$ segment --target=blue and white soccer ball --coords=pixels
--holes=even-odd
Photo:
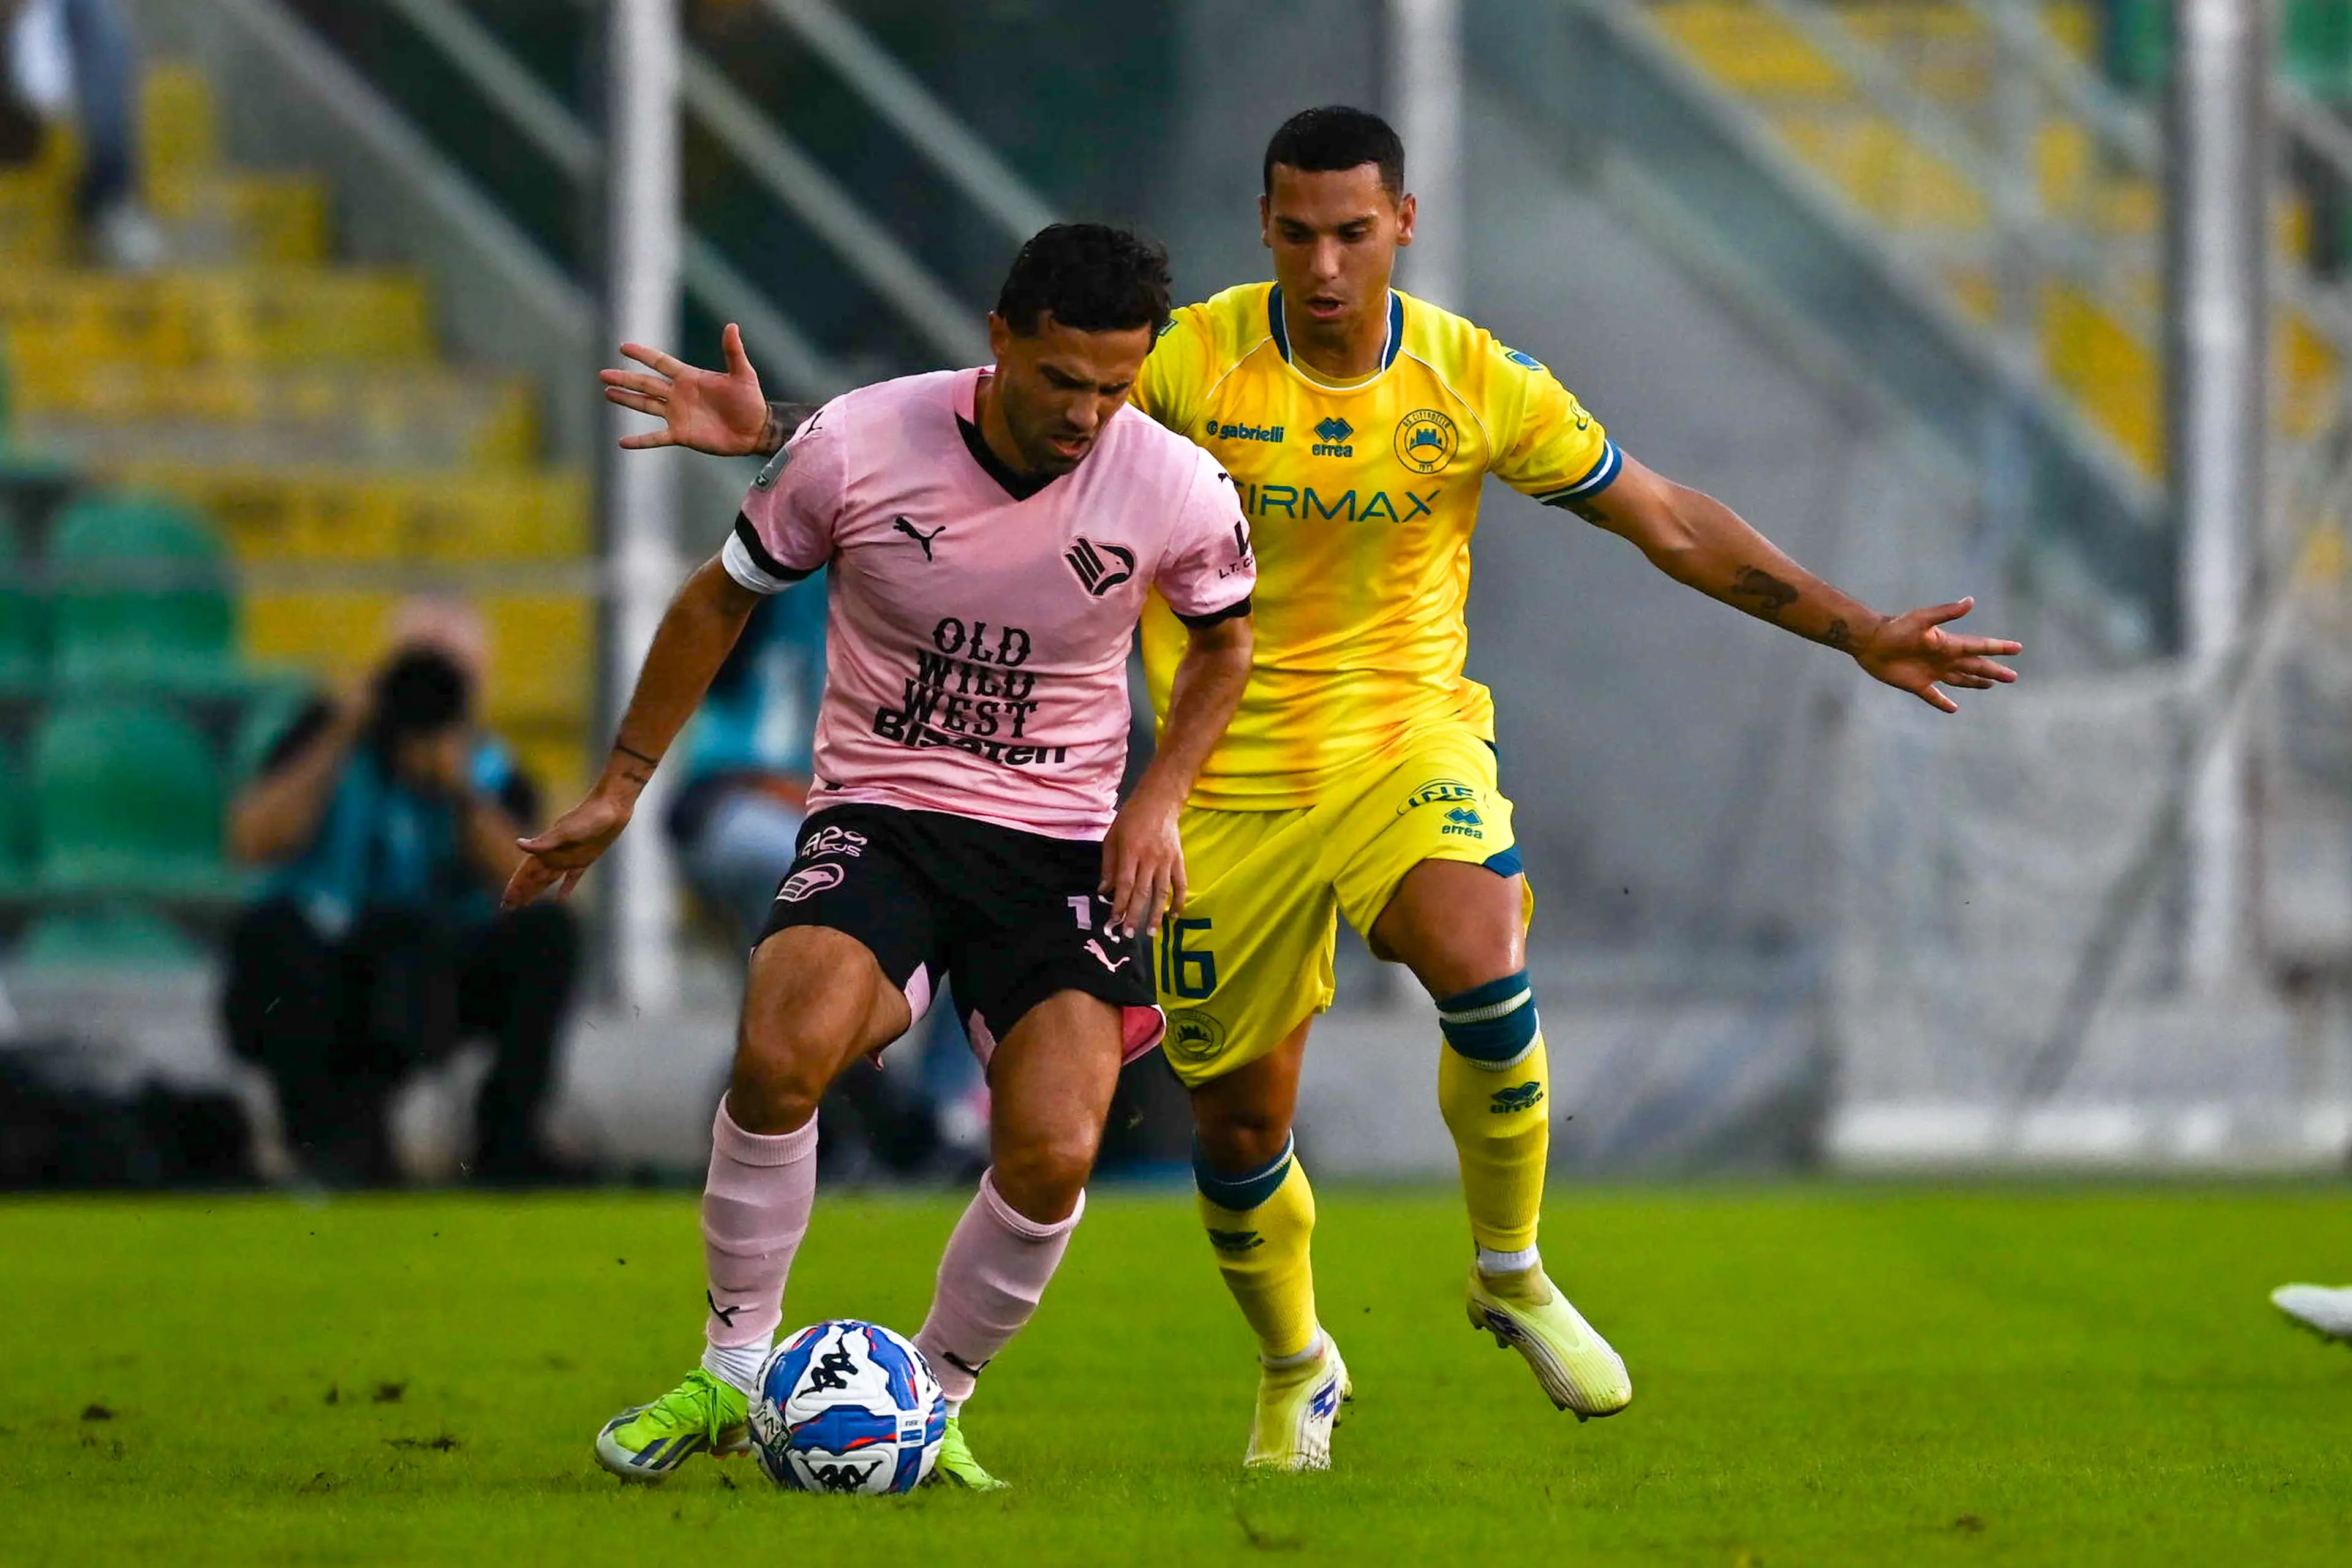
[[[782,1342],[763,1365],[747,1418],[758,1463],[770,1479],[788,1489],[884,1495],[909,1492],[931,1473],[939,1455],[947,1423],[946,1398],[921,1352],[908,1340],[885,1327],[858,1321],[832,1321],[803,1328]]]

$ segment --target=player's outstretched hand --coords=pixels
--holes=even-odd
[[[664,420],[663,428],[622,437],[618,445],[626,449],[642,449],[677,446],[717,456],[757,455],[768,416],[768,406],[759,380],[747,356],[738,326],[730,322],[721,334],[727,369],[723,374],[693,366],[663,351],[627,342],[621,345],[622,355],[648,368],[651,374],[611,367],[599,372],[607,402]]]
[[[1996,661],[1996,657],[2021,653],[2022,644],[2011,639],[1958,635],[1945,629],[1946,624],[1966,616],[1974,607],[1972,596],[1951,603],[1916,609],[1883,621],[1873,633],[1852,649],[1853,656],[1866,672],[1888,685],[1911,693],[1944,712],[1956,712],[1959,705],[1939,685],[1982,689],[2016,680],[2016,671]]]
[[[1113,923],[1128,936],[1154,927],[1171,906],[1181,910],[1186,898],[1185,874],[1177,825],[1181,800],[1164,800],[1155,792],[1140,789],[1120,808],[1104,842],[1100,892],[1111,898]]]
[[[517,841],[525,857],[512,874],[501,898],[501,907],[509,910],[528,905],[552,889],[558,900],[568,898],[586,870],[617,837],[634,815],[631,804],[602,793],[593,793],[539,836]]]

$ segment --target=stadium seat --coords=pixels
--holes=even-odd
[[[226,893],[236,885],[220,860],[224,787],[214,757],[201,736],[173,714],[125,701],[65,701],[53,711],[37,735],[32,767],[37,840],[37,878],[45,892],[135,889],[151,893],[202,896]]]
[[[13,890],[25,883],[29,876],[35,846],[31,796],[14,746],[0,739],[0,891]]]
[[[78,968],[150,968],[193,963],[201,959],[201,951],[174,924],[155,910],[140,905],[111,904],[94,909],[52,911],[39,917],[26,930],[16,953],[16,962],[25,966],[53,969]]]
[[[90,498],[71,504],[55,524],[48,561],[59,579],[51,607],[55,677],[66,685],[114,684],[204,690],[235,683],[236,668],[234,652],[235,611],[227,583],[226,554],[215,532],[198,517],[165,501]]]
[[[24,586],[17,568],[18,553],[16,533],[5,512],[0,512],[0,689],[24,689],[39,684],[46,664],[42,646],[42,605],[38,596]]]

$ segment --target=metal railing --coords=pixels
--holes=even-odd
[[[689,47],[684,52],[682,107],[775,199],[929,347],[951,363],[971,363],[987,356],[976,310],[961,300],[709,58]],[[1019,240],[1054,220],[1054,210],[915,78],[829,0],[763,0],[764,9],[820,57],[991,223]],[[585,191],[602,175],[604,151],[596,134],[457,0],[383,0],[571,183]],[[851,384],[852,376],[726,257],[707,234],[690,228],[684,237],[684,287],[697,305],[743,326],[773,382],[799,395],[826,395]]]

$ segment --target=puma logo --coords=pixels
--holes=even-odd
[[[933,560],[932,542],[944,530],[945,525],[941,524],[927,534],[916,527],[908,517],[899,516],[894,519],[893,529],[903,533],[919,543],[928,563]]]
[[[1123,955],[1114,962],[1096,939],[1090,939],[1085,944],[1085,949],[1100,962],[1107,971],[1115,973],[1126,963],[1130,961],[1131,955]]]

